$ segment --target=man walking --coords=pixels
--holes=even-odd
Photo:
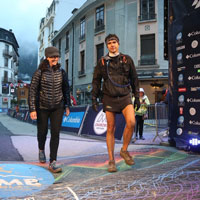
[[[107,134],[106,138],[109,158],[108,172],[116,172],[117,170],[115,163],[114,154],[115,136],[114,138],[115,128],[115,117],[116,113],[121,113],[125,116],[126,126],[123,135],[123,145],[120,152],[120,156],[125,160],[126,164],[133,165],[134,161],[127,150],[129,144],[131,140],[135,125],[135,117],[134,108],[132,102],[132,93],[135,97],[135,102],[134,104],[139,110],[140,104],[138,93],[139,86],[138,81],[136,70],[133,61],[130,56],[123,54],[119,52],[119,39],[117,35],[113,34],[110,34],[105,38],[105,42],[109,52],[105,57],[103,57],[99,60],[94,72],[92,86],[93,86],[92,93],[92,105],[94,110],[98,112],[98,100],[100,96],[101,90],[101,82],[103,78],[103,109],[106,114],[107,124]]]

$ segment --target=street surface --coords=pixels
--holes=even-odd
[[[126,200],[141,200],[145,199],[150,200],[154,199],[163,200],[193,200],[200,199],[200,156],[197,154],[193,154],[170,147],[155,145],[130,144],[129,150],[134,158],[136,164],[131,167],[126,165],[119,155],[121,146],[121,142],[117,142],[115,148],[118,172],[113,174],[107,173],[107,164],[108,158],[105,140],[98,140],[80,137],[62,132],[61,137],[58,155],[58,164],[61,164],[63,168],[63,173],[59,174],[52,174],[47,170],[48,164],[39,164],[37,159],[38,155],[36,132],[36,126],[34,125],[19,121],[4,114],[0,114],[0,199],[16,199],[43,200],[53,199],[60,200],[64,199],[71,200],[77,199],[92,200],[113,200],[117,199]],[[49,156],[49,138],[46,145],[46,155]],[[149,135],[146,129],[145,136]]]

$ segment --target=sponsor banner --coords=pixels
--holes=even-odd
[[[99,108],[98,112],[93,111],[92,107],[90,107],[88,113],[84,122],[83,127],[81,134],[96,136],[106,137],[107,125],[106,115],[105,114],[102,109],[102,104]],[[116,123],[115,138],[121,140],[123,133],[123,132],[125,125],[125,120],[122,114],[116,114]]]
[[[0,164],[0,197],[1,199],[5,199],[13,197],[22,197],[30,195],[34,193],[39,192],[47,188],[54,183],[54,178],[52,174],[47,170],[41,167],[33,165],[21,164]]]
[[[7,113],[8,112],[8,108],[0,108],[0,113]]]
[[[79,129],[81,125],[85,114],[86,108],[86,106],[82,106],[84,107],[71,107],[70,110],[70,114],[69,116],[65,116],[65,112],[64,114],[61,127],[62,130],[72,132],[78,133]]]
[[[193,0],[189,1],[185,0],[177,0],[175,1],[170,1],[170,7],[169,13],[174,13],[170,15],[172,16],[174,14],[173,18],[174,20],[169,26],[169,69],[170,73],[169,82],[170,96],[169,109],[170,115],[170,123],[169,136],[176,141],[176,145],[179,147],[186,147],[190,145],[190,141],[194,138],[200,139],[199,131],[200,129],[200,113],[199,109],[200,105],[200,73],[199,75],[200,69],[200,21],[196,19],[200,19],[200,0]]]
[[[62,122],[62,127],[67,127],[76,128],[80,128],[81,123],[85,112],[71,112],[69,116],[65,116],[64,114]]]

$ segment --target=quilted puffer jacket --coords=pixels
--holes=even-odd
[[[51,109],[58,108],[62,106],[66,108],[70,106],[70,92],[67,74],[64,70],[60,68],[60,64],[55,65],[57,66],[50,67],[47,60],[43,60],[45,61],[42,61],[38,68],[33,75],[29,91],[29,108],[30,112],[36,111],[38,108],[43,109]]]

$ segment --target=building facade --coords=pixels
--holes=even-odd
[[[11,106],[11,101],[13,100],[15,91],[15,85],[17,85],[18,70],[19,62],[18,63],[19,57],[18,50],[19,46],[12,30],[6,30],[2,28],[0,28],[0,108],[10,108]]]
[[[120,50],[122,53],[130,55],[133,59],[137,70],[140,83],[140,87],[143,87],[152,104],[160,100],[162,90],[168,86],[168,62],[164,60],[164,2],[156,0],[87,0],[79,9],[74,11],[73,15],[52,39],[52,43],[59,48],[61,55],[61,65],[68,73],[68,77],[73,91],[73,95],[76,96],[79,105],[91,103],[91,93],[92,85],[91,85],[94,69],[97,63],[98,59],[107,53],[106,46],[104,42],[105,37],[110,33],[114,33],[118,35],[120,40]]]
[[[68,14],[66,11],[68,4],[67,5],[66,1],[58,0],[53,0],[51,4],[47,9],[45,17],[41,19],[39,27],[39,33],[38,40],[39,44],[38,55],[38,63],[39,65],[40,61],[44,59],[44,49],[47,47],[52,45],[51,43],[52,39],[57,31],[63,26],[67,19]]]

